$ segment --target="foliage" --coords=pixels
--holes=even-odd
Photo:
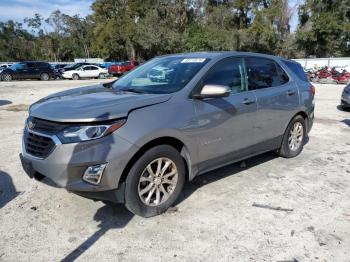
[[[299,23],[296,33],[290,32],[290,20],[294,10],[286,0],[127,0],[95,0],[91,7],[93,13],[86,17],[65,15],[59,10],[52,12],[50,16],[45,18],[38,14],[31,18],[24,18],[24,24],[10,21],[0,23],[0,61],[35,60],[68,61],[81,57],[99,57],[110,60],[121,60],[132,59],[145,60],[161,54],[184,52],[231,50],[261,52],[289,57],[306,56],[337,56],[350,54],[350,8],[346,0],[306,0],[298,9]]]

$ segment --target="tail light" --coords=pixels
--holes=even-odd
[[[314,96],[316,92],[316,90],[315,86],[311,84],[309,88],[311,94]]]

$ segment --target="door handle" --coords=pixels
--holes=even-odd
[[[247,98],[243,99],[242,103],[246,105],[252,104],[255,103],[255,99],[252,99]]]
[[[296,92],[292,90],[288,90],[287,93],[287,95],[291,96],[295,94]]]

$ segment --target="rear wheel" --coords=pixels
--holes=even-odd
[[[106,77],[107,76],[103,73],[100,73],[98,77],[100,79],[105,79]]]
[[[135,214],[145,217],[149,217],[158,215],[164,212],[174,203],[181,193],[185,180],[185,167],[183,159],[176,149],[168,145],[159,145],[145,152],[135,163],[132,167],[126,179],[125,198],[125,204],[128,209]]]
[[[305,145],[306,129],[306,125],[305,120],[302,116],[298,115],[292,119],[287,128],[283,137],[282,145],[278,151],[278,154],[283,157],[287,158],[291,158],[296,156],[300,154],[303,149],[304,143]]]
[[[5,81],[12,81],[13,79],[12,75],[8,73],[7,73],[3,75],[2,79]]]
[[[40,75],[40,79],[43,81],[47,81],[51,78],[50,77],[48,73],[43,73]]]
[[[73,80],[79,80],[80,78],[78,74],[73,74],[72,77]]]

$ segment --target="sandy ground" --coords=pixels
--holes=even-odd
[[[52,188],[30,179],[22,171],[18,156],[20,150],[22,129],[28,105],[40,98],[54,92],[77,86],[92,84],[101,80],[80,81],[52,81],[48,82],[32,81],[0,83],[0,261],[87,261],[194,261],[350,261],[350,113],[337,109],[343,85],[318,85],[316,99],[316,119],[309,141],[301,155],[293,159],[278,158],[271,152],[209,173],[197,178],[186,186],[183,196],[175,208],[163,215],[148,219],[134,216],[122,206],[113,206],[85,199],[60,189]],[[288,212],[255,207],[253,203],[293,209]]]

